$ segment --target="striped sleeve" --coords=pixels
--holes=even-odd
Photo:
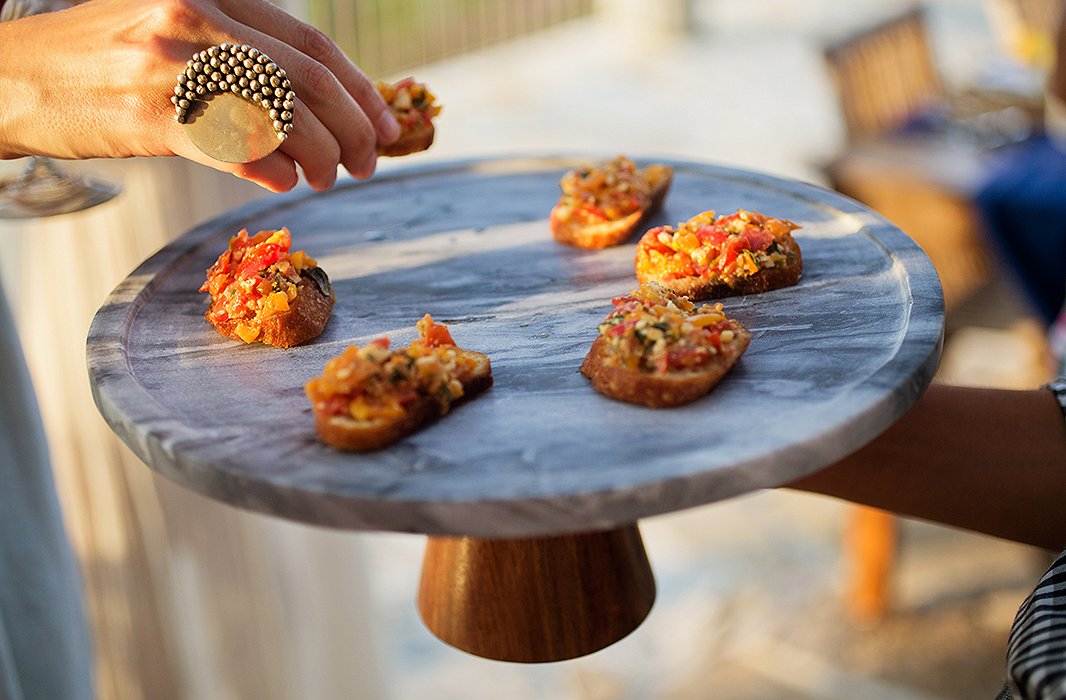
[[[1045,385],[1044,388],[1052,393],[1058,403],[1065,419],[1066,417],[1066,376],[1060,376],[1059,378]],[[1064,359],[1064,369],[1066,369],[1066,359]]]
[[[1005,697],[1032,700],[1066,700],[1066,552],[1064,552],[1046,572],[1035,589],[1020,607],[1010,633],[1007,654],[1007,687],[1011,693]]]

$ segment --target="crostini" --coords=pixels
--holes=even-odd
[[[675,227],[667,226],[652,228],[643,235],[637,246],[635,266],[638,282],[656,281],[675,292],[698,301],[761,292],[797,284],[802,276],[802,253],[791,232],[799,227],[791,221],[769,217],[753,211],[739,210],[731,215],[717,216],[714,211],[706,211]]]
[[[224,336],[247,343],[260,342],[285,349],[319,336],[327,324],[335,302],[335,295],[328,277],[314,259],[301,250],[290,253],[291,236],[287,228],[277,230],[264,230],[250,237],[246,229],[231,237],[228,247],[207,271],[206,279],[199,291],[209,293],[212,300],[204,317]]]
[[[731,369],[750,344],[751,334],[741,323],[726,316],[721,303],[697,306],[691,301],[654,282],[644,284],[629,294],[612,300],[615,309],[598,325],[599,332],[581,366],[581,372],[589,379],[596,390],[610,398],[654,408],[674,407],[691,402],[709,393]]]
[[[378,338],[361,347],[353,345],[326,363],[323,374],[308,381],[304,390],[313,407],[317,433],[322,441],[338,449],[363,452],[381,449],[411,434],[424,425],[445,415],[458,403],[471,399],[489,388],[493,382],[489,358],[482,353],[458,348],[445,325],[435,323],[428,313],[417,324],[419,335],[407,348],[392,350],[388,338]]]
[[[435,128],[433,120],[441,111],[441,106],[436,104],[434,96],[423,83],[418,82],[412,78],[406,78],[395,83],[376,81],[375,85],[399,123],[401,128],[401,133],[398,139],[391,144],[377,146],[378,156],[396,157],[426,150],[432,145],[435,135]]]
[[[555,239],[559,242],[581,248],[599,249],[620,244],[626,240],[648,216],[654,214],[661,206],[672,181],[673,168],[663,164],[652,164],[640,169],[627,157],[621,155],[606,163],[569,171],[560,180],[561,196],[550,214],[550,226]]]

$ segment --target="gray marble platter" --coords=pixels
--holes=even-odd
[[[796,222],[806,270],[799,286],[725,301],[727,311],[754,333],[749,350],[714,393],[688,406],[660,411],[616,402],[598,395],[577,370],[613,297],[634,288],[634,240],[616,248],[583,252],[554,242],[546,221],[564,171],[589,159],[547,157],[486,159],[398,169],[365,182],[346,181],[325,194],[302,190],[256,203],[194,229],[147,260],[114,291],[91,324],[86,354],[97,407],[118,435],[152,468],[185,486],[232,505],[325,526],[485,537],[517,537],[606,528],[784,483],[846,455],[874,437],[908,409],[932,379],[942,346],[943,302],[938,277],[920,248],[892,224],[847,198],[812,185],[708,164],[675,161],[676,178],[663,210],[648,225],[683,221],[703,210],[753,209]],[[338,452],[318,442],[303,384],[348,345],[384,335],[403,345],[415,336],[414,323],[426,312],[449,325],[458,344],[490,355],[496,386],[435,424],[383,451],[365,455]],[[207,296],[197,292],[207,268],[241,227],[251,230],[289,227],[295,245],[316,257],[335,285],[338,303],[322,337],[289,351],[224,339],[203,319]]]

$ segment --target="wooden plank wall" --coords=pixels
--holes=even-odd
[[[372,78],[392,76],[421,65],[473,50],[592,13],[595,0],[309,0],[309,20],[335,39],[350,57]]]

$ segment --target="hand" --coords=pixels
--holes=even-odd
[[[371,81],[320,31],[299,21],[265,0],[95,0],[63,10],[0,24],[0,94],[4,95],[0,118],[0,158],[40,155],[61,158],[86,158],[177,155],[247,179],[273,191],[286,191],[297,185],[297,163],[310,186],[321,191],[334,185],[339,163],[357,178],[370,177],[376,166],[376,143],[390,144],[399,136],[399,127]],[[225,42],[257,46],[286,71],[297,95],[293,131],[276,152],[248,165],[224,163],[208,158],[189,142],[181,125],[174,121],[170,99],[177,78],[194,52]]]

